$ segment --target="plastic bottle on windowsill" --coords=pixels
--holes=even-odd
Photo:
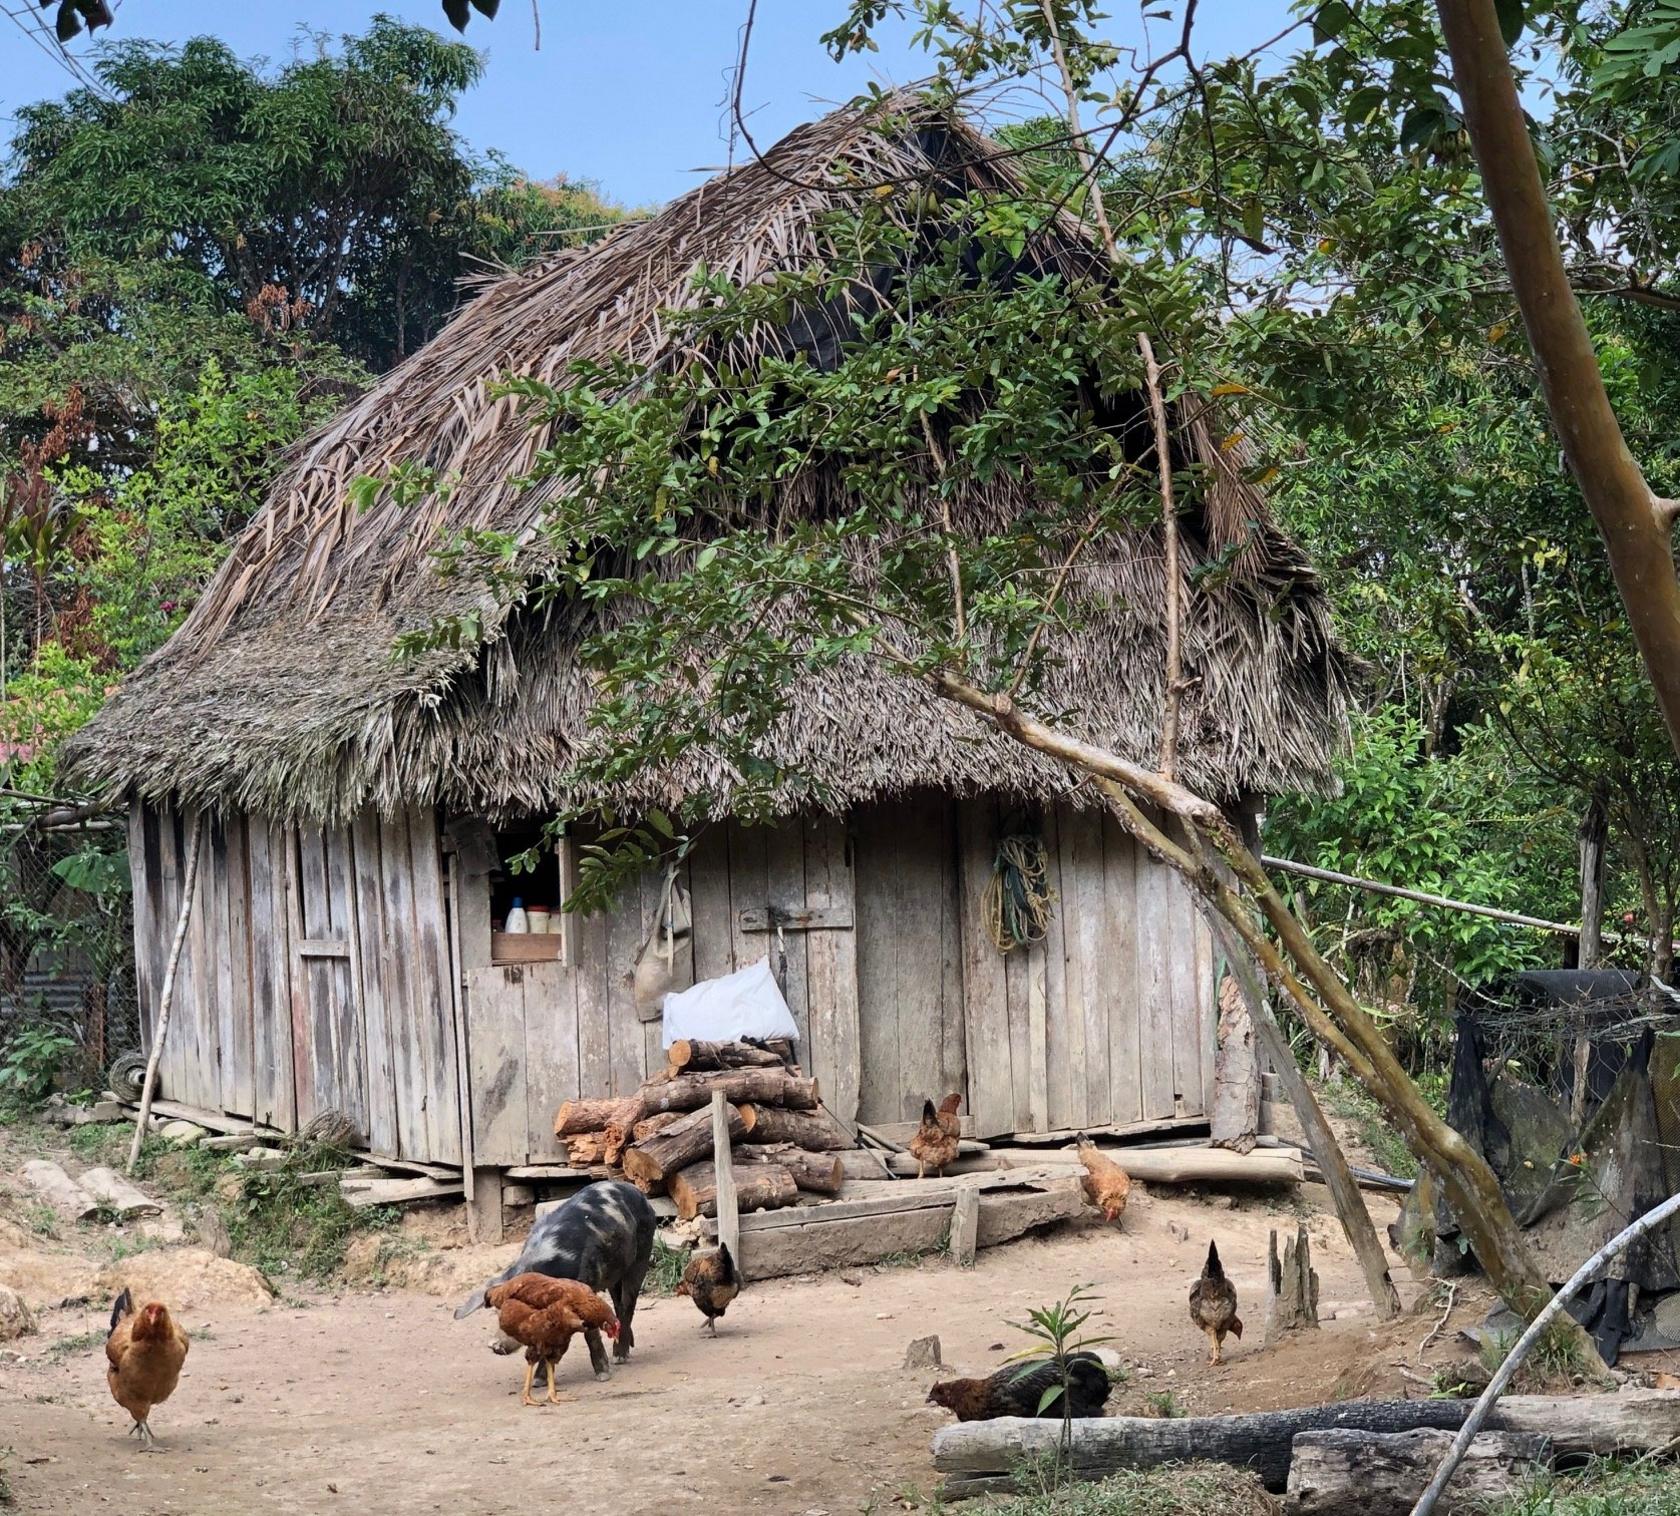
[[[529,932],[529,920],[521,898],[515,896],[505,922],[504,931],[510,934],[525,934]]]

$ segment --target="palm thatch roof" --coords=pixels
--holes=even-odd
[[[877,185],[939,174],[961,189],[1018,191],[1013,160],[971,127],[912,97],[899,97],[894,126],[849,107],[793,132],[761,159],[706,183],[654,217],[488,286],[440,335],[303,444],[181,630],[131,677],[75,743],[69,758],[80,780],[155,800],[174,798],[321,822],[428,801],[491,817],[563,805],[562,776],[586,737],[592,690],[575,657],[579,617],[499,602],[469,576],[440,576],[434,552],[465,527],[533,533],[546,490],[518,488],[546,437],[495,384],[510,375],[562,382],[574,361],[621,357],[646,366],[689,361],[678,311],[693,307],[698,266],[742,284],[809,265],[827,214]],[[1179,413],[1175,447],[1204,464],[1209,482],[1184,527],[1185,672],[1180,773],[1214,797],[1322,787],[1345,728],[1346,666],[1310,566],[1200,418]],[[808,682],[775,739],[778,759],[819,776],[835,808],[920,787],[1045,799],[1072,789],[1070,775],[889,673],[862,668]],[[1064,638],[1041,701],[1089,738],[1146,761],[1156,745],[1164,667],[1164,556],[1157,528],[1107,540],[1081,564],[1078,593],[1103,608]],[[608,798],[631,807],[728,787],[717,755],[696,749],[672,767],[644,773]],[[349,486],[407,460],[430,465],[454,484],[417,505],[386,498],[359,512]],[[478,642],[395,660],[396,638],[464,613],[479,616]],[[1021,505],[1003,484],[966,503],[959,526],[987,530]],[[1065,219],[1045,257],[1076,273],[1095,267],[1094,249]],[[780,507],[796,513],[810,503],[790,488]],[[1220,558],[1219,575],[1193,573]]]

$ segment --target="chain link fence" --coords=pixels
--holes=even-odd
[[[26,1037],[46,1034],[65,1039],[58,1069],[65,1087],[99,1089],[114,1058],[141,1045],[132,933],[132,903],[125,828],[117,821],[100,820],[60,829],[43,829],[24,807],[0,810],[0,1061]]]

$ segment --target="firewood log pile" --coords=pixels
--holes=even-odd
[[[822,1107],[817,1081],[803,1075],[787,1042],[748,1043],[677,1040],[667,1052],[667,1066],[626,1097],[567,1101],[556,1112],[554,1132],[566,1147],[569,1164],[627,1180],[649,1195],[669,1194],[683,1220],[715,1214],[716,1192],[711,1104],[715,1090],[725,1095],[739,1211],[750,1211],[794,1204],[801,1191],[830,1197],[838,1193],[844,1178],[839,1152],[854,1146],[852,1138]]]

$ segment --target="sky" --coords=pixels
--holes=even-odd
[[[466,39],[489,54],[485,78],[463,101],[454,125],[474,151],[496,150],[533,178],[565,177],[595,183],[606,197],[631,207],[658,204],[680,194],[729,161],[727,97],[748,0],[541,0],[541,47],[535,48],[530,0],[504,0],[494,23],[475,16]],[[927,56],[910,46],[910,27],[894,21],[882,30],[880,51],[836,65],[817,41],[845,13],[845,0],[758,0],[744,102],[760,147],[866,88],[872,82],[904,84],[929,73]],[[358,30],[379,10],[450,33],[436,0],[118,0],[115,35],[173,42],[210,32],[243,56],[283,61],[316,45],[307,33]],[[7,134],[17,106],[63,94],[73,82],[52,49],[32,42],[6,14],[29,11],[32,0],[11,0],[0,6],[0,130]],[[1289,24],[1289,0],[1203,0],[1196,25],[1196,53],[1217,58],[1252,47]],[[1137,0],[1115,0],[1107,34],[1122,44],[1146,44]],[[1147,22],[1157,53],[1175,41],[1167,22]],[[83,37],[70,50],[85,62],[90,44]],[[1176,8],[1177,0],[1150,0],[1149,11]]]

